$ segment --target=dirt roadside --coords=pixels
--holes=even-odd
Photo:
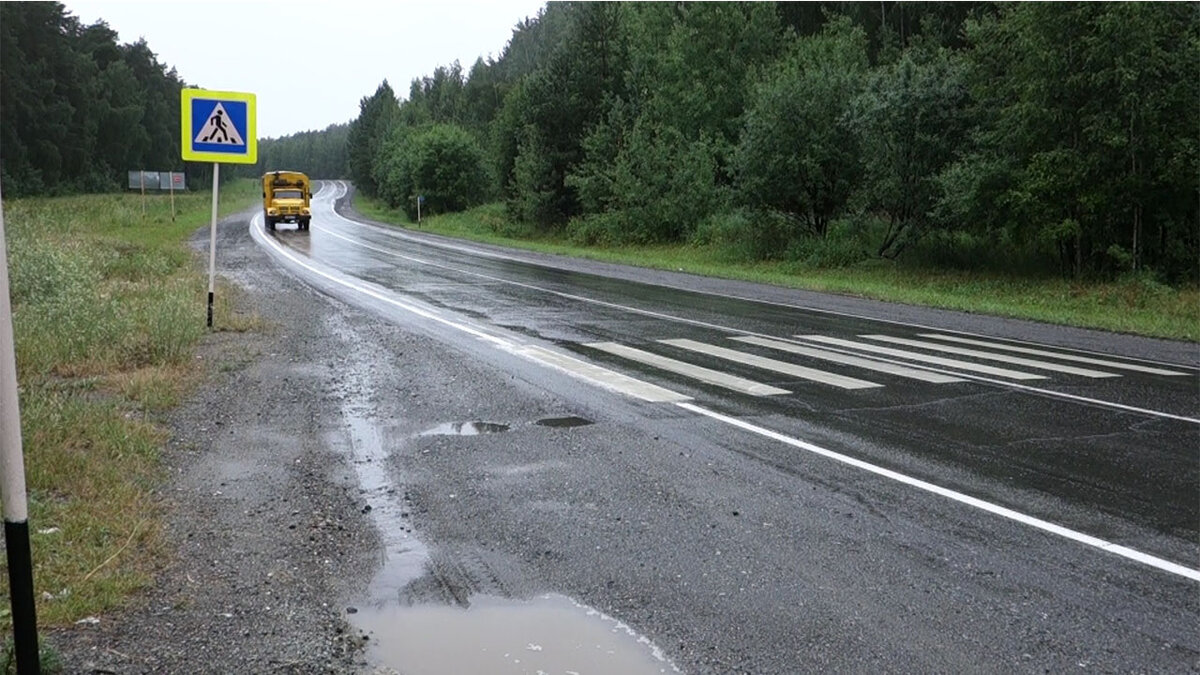
[[[165,561],[155,583],[124,611],[42,635],[60,654],[68,673],[345,673],[365,670],[361,640],[346,621],[346,600],[364,587],[379,562],[377,536],[364,512],[365,503],[345,452],[339,402],[345,395],[337,381],[343,366],[336,357],[354,336],[330,326],[352,324],[359,313],[309,289],[276,267],[248,237],[248,211],[224,220],[219,227],[218,272],[244,290],[238,301],[263,318],[268,326],[262,333],[210,333],[195,357],[206,362],[211,378],[167,420],[173,435],[162,460],[171,478],[159,489],[167,512],[166,533],[176,555]],[[207,249],[207,231],[196,234],[195,245]],[[328,313],[348,315],[329,321]]]

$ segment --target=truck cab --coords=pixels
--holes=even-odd
[[[285,222],[296,223],[299,230],[308,230],[311,219],[310,201],[312,196],[310,179],[303,173],[292,171],[271,171],[262,176],[262,192],[265,224],[268,230],[274,231],[276,223]]]

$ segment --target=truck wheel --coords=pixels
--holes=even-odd
[[[266,218],[266,222],[268,230],[274,232],[275,230],[275,221],[270,218]]]

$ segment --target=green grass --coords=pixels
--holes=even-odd
[[[139,193],[11,200],[3,203],[10,276],[39,624],[62,625],[119,607],[132,593],[148,584],[166,552],[162,534],[162,507],[153,493],[162,480],[158,454],[167,437],[158,414],[175,406],[205,374],[191,354],[206,331],[207,257],[196,255],[185,242],[193,231],[210,220],[211,192],[177,194],[173,222],[169,195],[147,195],[144,204]],[[234,293],[223,286],[216,295],[214,324],[223,330],[255,328],[257,319],[236,314]],[[225,215],[256,203],[259,189],[249,180],[228,184],[221,189],[220,212]],[[3,614],[0,625],[7,632],[9,617]],[[6,586],[0,607],[9,605]]]
[[[1174,289],[1136,278],[1106,283],[1075,282],[1059,279],[1033,279],[976,272],[917,269],[879,259],[843,268],[812,268],[795,262],[731,263],[726,252],[716,248],[684,245],[605,248],[576,246],[561,237],[548,236],[508,221],[500,204],[488,204],[466,212],[423,219],[419,230],[548,253],[732,279],[736,279],[903,303],[1180,340],[1200,341],[1200,288]],[[417,229],[402,212],[391,210],[379,201],[356,194],[355,208],[371,219]]]

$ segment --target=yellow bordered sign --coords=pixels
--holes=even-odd
[[[248,93],[191,89],[181,89],[181,148],[182,158],[187,161],[253,164],[257,162],[256,109],[256,94]]]

